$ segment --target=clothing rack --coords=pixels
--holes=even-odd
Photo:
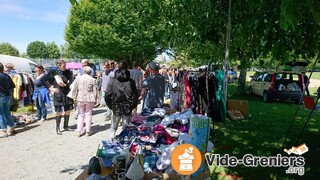
[[[214,71],[209,71],[208,69],[202,70],[188,70],[185,69],[177,71],[179,72],[178,75],[181,73],[182,73],[182,78],[185,74],[186,73],[205,73],[206,77],[206,84],[207,102],[205,112],[206,116],[207,115],[209,111],[209,100],[210,102],[209,95],[208,80],[208,76],[210,73],[214,73]],[[180,97],[181,90],[181,86],[180,86],[183,79],[179,77],[178,84],[178,97]],[[180,98],[178,98],[178,110],[182,110],[180,108]],[[202,99],[200,95],[201,101]]]

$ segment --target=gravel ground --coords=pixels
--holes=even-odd
[[[108,132],[107,130],[110,126],[110,121],[105,121],[104,118],[105,108],[98,108],[94,110],[92,129],[94,133],[91,137],[83,136],[78,138],[75,131],[67,132],[63,132],[63,135],[56,135],[55,130],[55,121],[53,117],[40,124],[36,122],[27,124],[16,128],[18,134],[5,138],[0,138],[0,147],[1,161],[3,164],[0,169],[0,180],[7,180],[22,179],[24,180],[51,179],[55,180],[60,179],[75,179],[86,167],[91,157],[95,155],[98,146],[101,141],[108,138]],[[71,114],[69,125],[73,128],[76,128],[76,121]]]
[[[102,140],[107,139],[109,135],[107,130],[110,126],[110,121],[104,121],[105,108],[98,108],[94,110],[92,129],[95,133],[89,137],[83,136],[79,138],[76,136],[76,132],[63,132],[63,135],[59,136],[55,134],[55,121],[53,117],[40,124],[38,123],[30,123],[16,128],[18,133],[16,135],[5,138],[0,138],[0,147],[1,161],[3,164],[0,169],[0,180],[13,180],[17,179],[30,180],[40,180],[75,179],[86,167],[91,157],[95,155],[98,145]],[[319,87],[320,83],[320,80],[312,79],[309,87]],[[76,129],[76,119],[75,121],[72,114],[68,125]],[[120,129],[119,127],[118,134]]]

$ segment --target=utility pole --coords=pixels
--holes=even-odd
[[[230,41],[231,25],[231,1],[233,0],[229,0],[228,15],[227,31],[226,42],[226,50],[225,54],[224,69],[224,89],[225,97],[225,101],[227,101],[227,93],[228,77],[229,61],[229,55]]]

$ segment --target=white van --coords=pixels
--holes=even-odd
[[[29,59],[6,55],[0,55],[0,61],[4,66],[4,68],[7,63],[12,63],[14,65],[14,69],[18,72],[28,73],[29,74],[33,74],[33,73],[35,69],[35,65],[37,65],[37,64]]]

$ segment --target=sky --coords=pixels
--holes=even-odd
[[[64,37],[64,33],[65,27],[67,23],[67,19],[69,12],[70,5],[69,0],[0,0],[0,43],[7,42],[17,48],[21,54],[26,52],[27,46],[30,43],[34,41],[41,41],[45,43],[51,42],[55,42],[58,46],[65,43]]]

